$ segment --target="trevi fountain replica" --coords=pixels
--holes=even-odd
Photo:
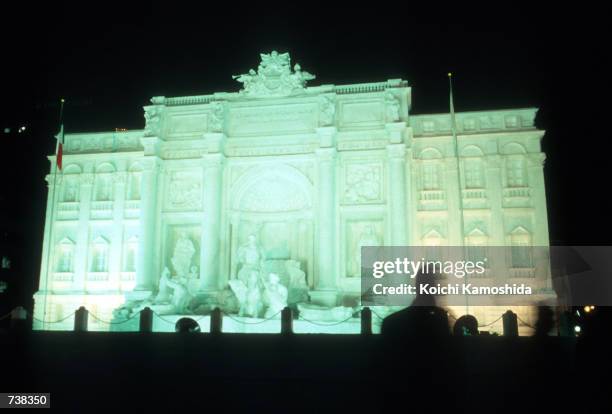
[[[456,113],[459,154],[453,149],[450,114],[411,115],[411,89],[406,81],[398,79],[363,84],[310,86],[316,77],[290,61],[290,54],[273,52],[261,55],[259,66],[233,78],[242,85],[240,91],[181,97],[154,97],[144,109],[144,129],[116,132],[65,134],[63,168],[57,171],[55,157],[50,155],[49,189],[39,290],[35,295],[35,330],[72,329],[72,313],[82,305],[90,311],[89,330],[138,330],[138,312],[146,307],[153,309],[155,331],[173,331],[175,321],[186,316],[196,319],[204,332],[209,329],[211,310],[222,310],[224,332],[280,332],[280,311],[287,306],[295,310],[294,332],[359,333],[361,246],[525,245],[548,246],[548,233],[540,141],[544,133],[534,127],[535,108]],[[498,318],[501,309],[470,309],[484,323]],[[459,227],[459,197],[463,197],[464,225]],[[526,262],[519,277],[533,277]],[[373,317],[374,331],[379,331],[380,318]],[[394,309],[374,309],[380,317]],[[458,184],[457,160],[461,167],[461,189]]]

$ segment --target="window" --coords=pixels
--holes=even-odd
[[[130,172],[129,176],[128,191],[128,200],[140,200],[140,193],[141,173],[137,171],[133,171],[135,172]]]
[[[111,179],[110,174],[104,173],[102,174],[98,174],[96,178],[95,199],[97,201],[111,201]]]
[[[423,175],[423,190],[437,190],[440,188],[438,168],[438,165],[430,162],[424,163],[422,171]]]
[[[473,263],[478,262],[483,262],[485,267],[488,267],[487,248],[487,237],[485,233],[478,229],[475,229],[467,236],[466,241],[467,246],[466,250],[467,254],[467,259]]]
[[[465,174],[465,185],[467,189],[479,189],[484,187],[484,181],[482,169],[482,161],[475,159],[471,160],[467,160],[464,162]]]
[[[103,237],[99,237],[94,240],[92,248],[92,255],[91,272],[108,272],[108,243]]]
[[[507,183],[508,187],[525,187],[526,185],[524,160],[519,158],[512,158],[507,160],[506,167],[507,179]]]
[[[62,201],[67,202],[73,202],[77,201],[77,193],[78,183],[76,177],[67,177],[64,182],[64,189],[63,194]]]
[[[523,227],[519,227],[513,231],[511,235],[511,264],[512,268],[533,268],[533,253],[530,234]]]
[[[74,250],[74,243],[69,238],[65,238],[60,241],[57,252],[58,252],[58,255],[56,268],[57,272],[64,273],[69,273],[73,272]]]

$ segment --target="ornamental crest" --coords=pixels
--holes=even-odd
[[[245,95],[254,97],[283,96],[291,94],[304,89],[307,81],[315,79],[315,76],[305,71],[301,71],[301,67],[297,62],[294,66],[292,71],[289,53],[280,53],[273,51],[269,54],[260,54],[261,58],[261,62],[258,67],[257,72],[251,68],[247,74],[235,75],[232,77],[244,85],[240,93]]]

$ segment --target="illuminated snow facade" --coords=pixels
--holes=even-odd
[[[242,91],[183,97],[154,97],[145,109],[145,129],[119,132],[65,134],[63,170],[55,175],[55,157],[50,157],[49,191],[39,291],[35,294],[35,317],[55,322],[84,304],[98,318],[111,321],[114,310],[126,302],[143,300],[157,296],[162,273],[183,277],[191,295],[212,304],[246,266],[239,249],[252,244],[262,257],[258,264],[286,278],[291,271],[305,276],[307,295],[299,299],[326,307],[354,306],[360,291],[359,248],[364,245],[452,245],[497,246],[517,244],[549,245],[541,144],[543,132],[534,127],[535,108],[456,113],[462,185],[458,188],[458,170],[449,114],[410,115],[411,89],[404,80],[348,85],[305,86],[314,76],[290,64],[288,54],[264,54],[258,69],[237,77],[243,85]],[[528,262],[518,269],[517,277],[533,277]],[[463,196],[464,235],[461,226],[459,196]],[[90,320],[90,329],[109,329]],[[35,324],[36,328],[55,329],[52,325]]]

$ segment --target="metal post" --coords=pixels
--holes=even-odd
[[[140,313],[139,322],[139,328],[140,332],[144,332],[149,333],[153,332],[153,311],[149,307],[145,307]]]
[[[222,313],[220,309],[219,308],[215,308],[211,313],[210,318],[210,333],[213,334],[221,334],[222,332]]]
[[[510,310],[508,310],[502,315],[503,323],[503,336],[516,337],[518,336],[518,326],[517,315]]]
[[[291,308],[287,307],[286,307],[282,310],[281,315],[281,334],[292,334],[293,332],[293,313]]]
[[[361,334],[364,335],[371,335],[372,333],[372,312],[370,308],[368,307],[364,307],[361,311]]]
[[[74,329],[75,332],[87,332],[88,328],[88,311],[83,305],[75,312]]]

